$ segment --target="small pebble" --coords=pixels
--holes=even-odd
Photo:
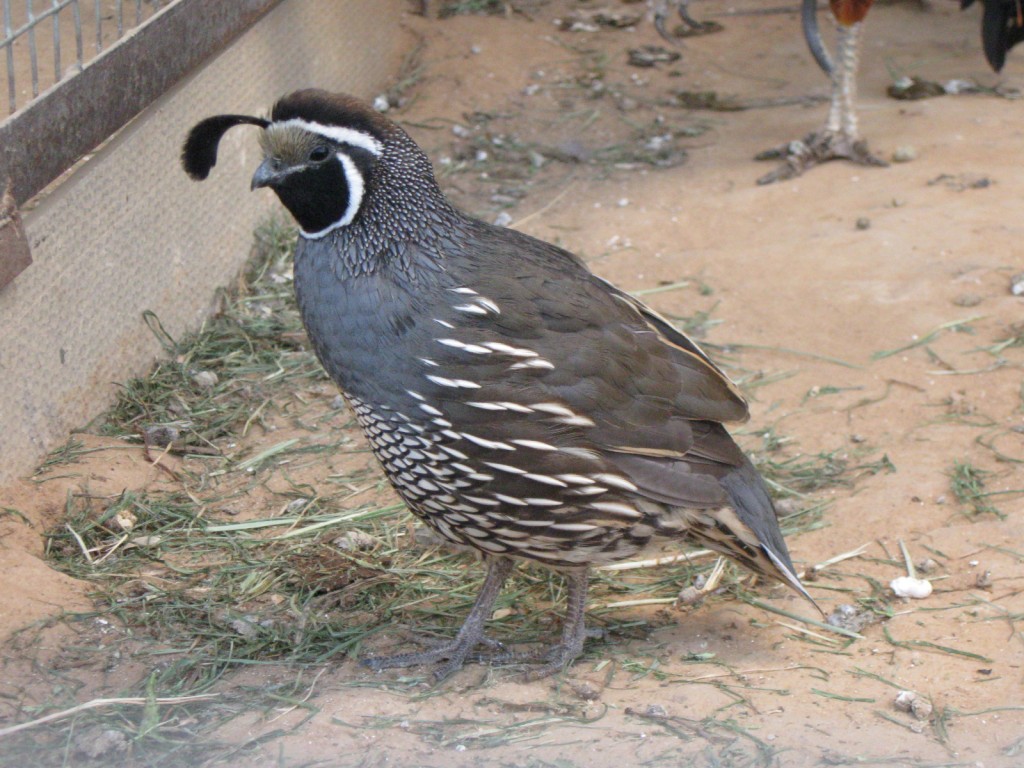
[[[503,227],[507,227],[513,220],[511,215],[504,211],[503,211],[498,214],[493,222],[495,226]]]
[[[121,529],[126,532],[132,530],[135,526],[137,522],[137,516],[129,510],[121,510],[115,514],[114,520]]]
[[[286,505],[285,510],[286,514],[296,514],[302,510],[308,503],[309,499],[300,497],[293,500]]]
[[[978,305],[983,301],[982,297],[975,294],[963,294],[953,298],[953,303],[958,306],[965,307],[973,307]]]
[[[912,702],[918,695],[912,691],[906,690],[899,691],[894,700],[894,705],[896,709],[900,711],[909,712]]]
[[[217,375],[211,371],[205,370],[194,372],[191,377],[194,383],[203,388],[211,388],[217,385],[219,379]]]
[[[128,738],[120,731],[112,729],[107,729],[100,731],[88,731],[83,734],[78,735],[74,742],[74,752],[81,755],[93,760],[105,759],[109,761],[115,753],[126,752],[130,746]]]
[[[916,719],[921,721],[926,720],[931,716],[933,709],[931,702],[926,698],[912,691],[904,690],[898,693],[894,701],[894,705],[897,710],[911,713]]]
[[[163,448],[167,447],[180,438],[180,433],[178,429],[172,426],[166,425],[152,425],[144,428],[143,433],[144,442],[148,446]]]
[[[859,230],[868,230],[871,226],[871,220],[865,217],[861,217],[856,220],[855,226]]]
[[[896,163],[903,163],[912,161],[917,158],[917,152],[915,148],[909,145],[902,145],[904,146],[897,147],[892,154],[892,160]]]
[[[1012,295],[1017,296],[1024,296],[1024,272],[1012,276],[1011,281],[1010,290]]]
[[[567,679],[566,682],[577,697],[585,701],[595,701],[601,698],[601,690],[597,688],[589,682],[585,681],[577,682]]]
[[[650,138],[644,143],[644,148],[649,151],[658,152],[671,143],[673,138],[671,134],[666,134],[662,135],[657,135]]]
[[[873,612],[850,604],[839,604],[826,619],[826,624],[859,633],[863,628],[877,620]]]
[[[698,604],[705,596],[702,590],[693,586],[688,586],[680,591],[675,603],[676,607],[683,606],[692,606]]]
[[[339,549],[343,551],[353,551],[373,549],[377,544],[377,539],[370,535],[361,531],[356,530],[349,531],[333,540],[332,544]]]
[[[373,101],[373,108],[377,111],[382,113],[388,111],[391,106],[388,98],[386,94],[380,94]]]
[[[890,581],[890,587],[897,596],[918,599],[922,599],[926,598],[932,594],[933,588],[931,582],[923,579],[919,579],[908,576],[904,576]]]
[[[246,638],[255,636],[258,632],[260,627],[269,626],[266,622],[258,621],[257,617],[253,615],[247,615],[245,616],[228,620],[227,625],[239,635]]]

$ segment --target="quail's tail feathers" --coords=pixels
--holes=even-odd
[[[797,575],[778,524],[776,511],[761,477],[747,459],[741,466],[724,476],[720,482],[725,489],[740,520],[752,530],[756,536],[762,551],[774,567],[774,574],[769,573],[790,586],[821,612],[820,608],[804,587]]]

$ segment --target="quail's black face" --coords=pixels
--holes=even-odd
[[[267,187],[272,188],[296,220],[306,237],[316,239],[351,223],[357,216],[381,148],[380,142],[369,134],[341,126],[331,126],[294,118],[288,120],[271,122],[259,137],[265,158],[252,178],[252,188]]]
[[[190,132],[182,157],[186,171],[195,179],[205,179],[216,162],[217,145],[223,134],[234,125],[251,124],[264,128],[259,139],[265,157],[252,179],[252,188],[267,187],[272,188],[296,220],[305,238],[317,239],[356,220],[371,184],[373,173],[390,131],[396,130],[392,124],[350,97],[316,90],[306,90],[287,95],[275,105],[270,119],[238,115],[221,115],[202,121]]]

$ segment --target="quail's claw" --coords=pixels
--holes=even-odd
[[[484,625],[491,612],[496,599],[504,583],[515,566],[514,560],[506,558],[497,558],[489,562],[486,578],[474,605],[455,638],[425,651],[362,659],[360,664],[376,671],[397,667],[405,667],[444,662],[432,672],[436,682],[440,682],[461,668],[475,647],[482,644],[492,649],[504,649],[499,642],[489,639],[484,633]]]
[[[435,682],[441,682],[462,667],[466,661],[484,661],[503,656],[509,653],[503,644],[486,636],[475,637],[470,636],[439,643],[424,651],[360,659],[359,664],[376,672],[388,669],[434,664],[444,661],[431,672]],[[491,652],[472,653],[473,648],[478,645],[482,645],[488,648]]]
[[[886,167],[888,163],[870,152],[866,140],[852,140],[842,134],[825,130],[808,135],[805,139],[791,142],[762,152],[755,156],[755,160],[783,160],[782,164],[756,181],[761,186],[798,177],[815,166],[831,160],[841,159],[865,166]]]
[[[666,25],[667,9],[664,3],[659,4],[654,13],[653,23],[655,28],[661,37],[668,42],[678,46],[678,40],[667,30]]]
[[[687,35],[704,33],[715,30],[713,23],[701,22],[693,18],[688,11],[689,0],[658,0],[655,4],[653,19],[654,26],[662,38],[671,43],[677,45],[679,35],[674,34],[666,28],[666,22],[668,15],[668,6],[670,2],[674,4],[677,12],[684,25],[690,29]]]
[[[703,31],[709,24],[697,21],[690,15],[688,10],[689,0],[677,0],[677,6],[678,14],[685,24],[696,31]]]

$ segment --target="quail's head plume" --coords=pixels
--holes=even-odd
[[[218,139],[234,124],[256,125],[264,155],[251,186],[272,188],[300,226],[294,273],[300,311],[315,352],[349,402],[387,476],[410,510],[444,539],[476,549],[488,567],[485,585],[455,639],[428,651],[365,660],[374,669],[438,662],[439,679],[458,669],[485,638],[484,625],[502,585],[520,560],[561,571],[568,583],[568,603],[561,642],[537,654],[492,653],[493,662],[538,662],[533,677],[558,671],[581,653],[586,635],[583,618],[589,568],[632,557],[651,544],[674,538],[720,551],[757,574],[785,582],[804,596],[762,479],[721,423],[747,419],[747,406],[736,388],[697,345],[637,300],[592,274],[577,257],[548,243],[467,217],[448,203],[435,181],[428,158],[402,129],[356,98],[307,89],[278,100],[269,119],[234,115],[213,117],[195,126],[185,145],[182,162],[191,176],[205,179],[215,162]]]

